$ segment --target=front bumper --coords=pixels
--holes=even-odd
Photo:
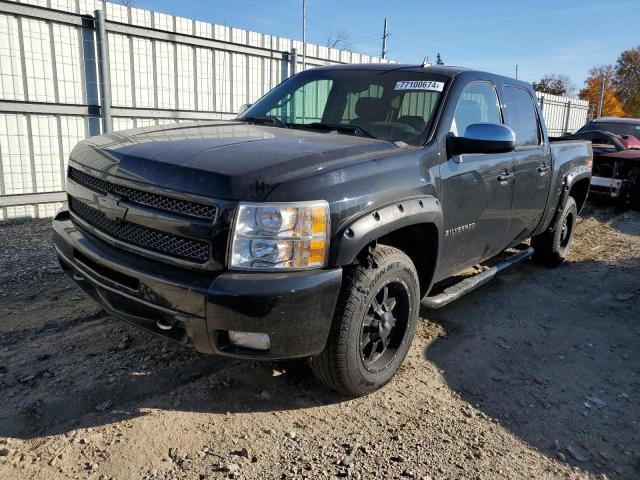
[[[53,221],[55,247],[62,267],[84,291],[100,304],[108,313],[166,338],[192,347],[201,352],[245,358],[283,359],[310,356],[322,351],[327,339],[342,278],[342,269],[336,269],[281,273],[205,272],[178,268],[122,251],[79,228],[70,220],[68,212],[61,212]],[[228,330],[265,333],[270,336],[271,346],[267,352],[238,348],[231,345],[228,339]]]

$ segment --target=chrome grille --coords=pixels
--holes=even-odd
[[[98,230],[114,238],[146,249],[164,254],[168,256],[204,264],[209,258],[209,243],[161,232],[124,221],[117,221],[107,218],[105,214],[75,198],[70,198],[69,202],[70,210],[87,223]]]
[[[142,191],[100,179],[70,166],[68,175],[70,179],[96,192],[106,194],[110,192],[117,193],[126,197],[129,201],[143,205],[187,216],[212,220],[215,219],[217,209],[214,205],[210,205],[173,198],[153,193]]]

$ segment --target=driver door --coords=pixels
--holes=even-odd
[[[514,154],[510,152],[495,154],[468,154],[451,156],[440,168],[442,184],[442,203],[444,226],[444,240],[442,248],[442,269],[449,275],[494,256],[505,248],[505,234],[509,229],[514,184],[513,180]],[[467,126],[476,123],[504,123],[499,101],[494,85],[485,81],[475,81],[466,86],[458,101],[451,127],[451,134],[463,137]]]

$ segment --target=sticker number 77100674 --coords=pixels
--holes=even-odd
[[[421,80],[419,81],[399,81],[396,83],[395,90],[423,90],[443,92],[444,82],[430,81]]]

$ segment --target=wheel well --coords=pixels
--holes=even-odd
[[[576,203],[578,212],[580,212],[585,204],[589,188],[590,183],[589,179],[582,179],[573,184],[570,191],[569,195],[574,198]]]
[[[433,278],[437,260],[439,240],[437,227],[433,224],[424,223],[407,226],[389,233],[377,239],[376,243],[387,245],[397,248],[409,256],[413,263],[418,274],[421,298],[426,294]]]

